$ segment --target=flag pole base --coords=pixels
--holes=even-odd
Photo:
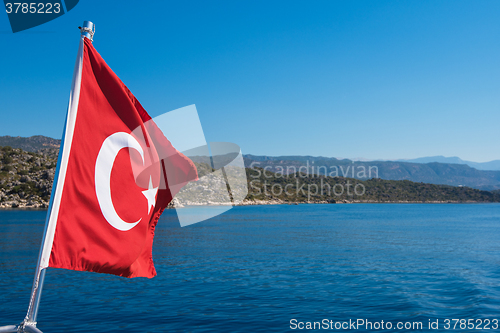
[[[36,322],[32,322],[24,321],[22,323],[18,325],[14,325],[4,326],[0,327],[0,333],[44,333],[37,328],[36,327]]]

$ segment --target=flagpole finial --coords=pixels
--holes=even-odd
[[[84,21],[83,26],[84,27],[79,27],[80,30],[82,35],[83,36],[93,41],[93,37],[95,32],[95,25],[90,21]]]

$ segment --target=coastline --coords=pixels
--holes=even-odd
[[[358,200],[347,201],[349,200],[342,200],[334,202],[322,201],[298,202],[293,202],[276,199],[270,200],[246,200],[233,206],[254,206],[277,205],[294,205],[337,204],[472,204],[497,203],[495,202],[469,201],[391,201]],[[38,210],[42,211],[48,209],[48,204],[39,204],[31,205],[24,203],[13,203],[5,202],[0,204],[0,210]],[[192,204],[180,205],[171,204],[165,209],[174,209],[194,207],[225,206],[232,205],[227,203],[219,203],[211,202],[206,204]]]

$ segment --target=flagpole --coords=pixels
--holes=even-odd
[[[41,332],[36,327],[36,322],[46,270],[53,242],[57,217],[62,189],[58,187],[58,184],[64,185],[64,181],[69,153],[73,135],[74,121],[76,118],[76,110],[78,105],[80,88],[84,38],[89,38],[92,42],[95,29],[94,24],[90,21],[84,21],[83,27],[79,27],[81,33],[81,37],[79,49],[74,71],[67,117],[64,128],[53,185],[52,192],[47,215],[42,243],[39,254],[28,310],[24,320],[17,329],[17,332]]]

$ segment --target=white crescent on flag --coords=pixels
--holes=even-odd
[[[100,207],[103,215],[109,224],[113,227],[121,231],[128,231],[137,225],[142,219],[142,218],[135,222],[127,222],[120,218],[115,209],[112,201],[110,185],[111,179],[111,174],[115,159],[121,149],[126,148],[131,148],[135,149],[139,152],[144,164],[144,153],[142,148],[138,141],[130,134],[123,132],[118,132],[111,135],[104,140],[98,155],[95,166],[95,188],[98,201]],[[150,193],[154,193],[152,199],[145,195],[148,200],[148,215],[152,204],[154,207],[154,196],[156,196],[156,192],[150,180],[149,190],[142,192]]]

